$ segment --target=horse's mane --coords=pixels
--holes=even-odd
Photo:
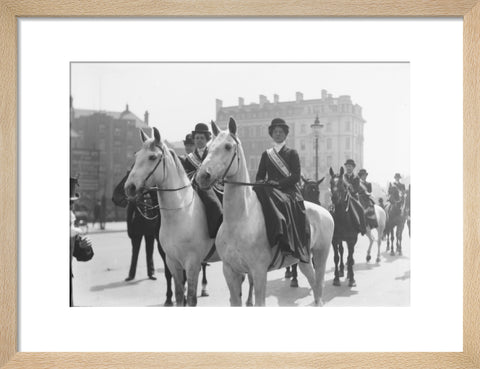
[[[173,162],[177,170],[178,174],[182,179],[184,175],[188,180],[188,178],[184,168],[182,163],[181,163],[180,159],[174,150],[169,148],[165,145],[164,141],[162,141],[161,144],[166,156],[170,158]]]

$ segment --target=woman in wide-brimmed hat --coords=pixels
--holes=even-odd
[[[256,182],[267,182],[273,186],[258,186],[254,188],[261,203],[267,224],[267,233],[269,241],[272,246],[278,243],[283,254],[292,255],[303,262],[309,262],[310,258],[308,245],[309,241],[309,229],[306,219],[304,200],[298,185],[301,174],[300,160],[297,151],[286,146],[286,138],[289,132],[289,127],[283,119],[277,117],[271,121],[267,131],[273,140],[273,147],[263,152],[256,177]],[[286,227],[282,219],[286,219],[291,226]]]

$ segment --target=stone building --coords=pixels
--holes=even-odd
[[[148,125],[148,110],[145,114],[143,121],[130,111],[128,104],[122,112],[87,110],[89,109],[75,109],[71,98],[70,117],[70,136],[71,140],[70,163],[70,176],[79,176],[80,205],[92,211],[96,202],[100,200],[105,210],[107,220],[119,220],[125,218],[125,210],[114,206],[111,200],[114,187],[122,178],[134,162],[134,153],[139,150],[141,143],[138,129],[142,128],[148,135],[152,134],[151,129]]]
[[[258,102],[245,104],[244,98],[240,97],[236,106],[224,107],[222,100],[216,99],[216,120],[224,129],[231,115],[238,124],[238,133],[245,151],[248,169],[252,181],[254,180],[262,152],[271,145],[271,139],[268,134],[268,126],[273,118],[278,117],[283,118],[291,128],[287,141],[289,146],[294,148],[299,152],[303,176],[314,180],[316,173],[315,162],[315,140],[311,126],[318,115],[322,129],[318,144],[318,168],[319,178],[325,176],[331,166],[336,173],[347,158],[353,158],[357,164],[357,169],[363,167],[363,149],[364,141],[363,130],[365,122],[362,116],[362,109],[358,104],[354,104],[350,96],[346,95],[335,97],[322,89],[320,98],[306,100],[301,92],[296,92],[295,101],[281,101],[277,93],[273,97],[273,101],[269,101],[265,95],[260,95]],[[322,204],[330,201],[326,182],[321,187],[321,200]]]

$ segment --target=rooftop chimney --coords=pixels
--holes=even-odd
[[[296,92],[296,102],[300,102],[303,101],[303,93],[299,92]]]
[[[125,111],[128,112],[129,112],[129,106],[130,105],[126,104],[126,108]]]
[[[147,111],[145,111],[144,116],[144,122],[147,126],[149,122],[149,112]]]
[[[279,103],[279,95],[278,94],[274,94],[274,103],[277,104]]]
[[[221,110],[223,106],[223,101],[219,99],[216,99],[216,111],[218,114],[219,110]]]
[[[239,97],[238,99],[238,103],[239,107],[243,107],[244,105],[244,99],[243,97]]]
[[[327,90],[323,89],[321,91],[321,95],[322,99],[326,99],[327,97]]]

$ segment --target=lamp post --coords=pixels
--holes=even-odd
[[[321,132],[323,125],[319,120],[318,113],[314,122],[311,126],[315,140],[315,180],[318,181],[318,143]]]

